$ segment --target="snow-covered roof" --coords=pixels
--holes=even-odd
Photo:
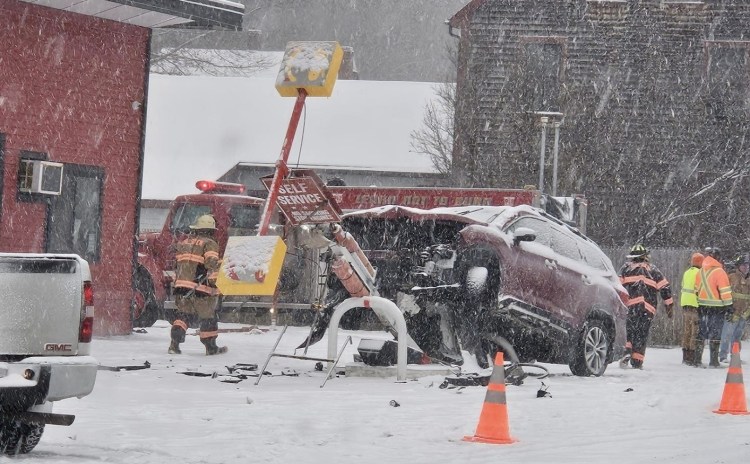
[[[241,2],[226,0],[174,0],[170,2],[166,2],[155,0],[142,0],[138,1],[126,0],[20,0],[26,2],[48,7],[144,27],[154,28],[171,26],[190,23],[194,26],[226,28],[240,30],[245,8]]]
[[[194,183],[201,178],[216,179],[240,162],[259,163],[275,163],[279,156],[294,104],[294,99],[279,96],[274,86],[276,71],[272,77],[223,77],[150,75],[142,199],[171,199],[180,194],[195,193]],[[330,98],[307,98],[289,158],[290,164],[296,164],[358,167],[364,169],[427,172],[434,171],[428,156],[411,152],[411,132],[421,128],[425,104],[435,97],[435,83],[355,81],[338,80]]]
[[[453,219],[460,222],[484,224],[490,224],[502,218],[501,224],[518,211],[530,211],[535,213],[535,210],[524,205],[515,207],[503,206],[476,206],[444,207],[434,208],[427,210],[419,208],[395,205],[386,205],[349,213],[345,216],[359,216],[364,217],[379,216],[386,217],[407,216],[422,219]]]

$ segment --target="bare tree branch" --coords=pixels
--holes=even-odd
[[[198,37],[195,37],[174,48],[164,48],[152,54],[151,67],[152,72],[173,75],[198,75],[246,77],[251,76],[262,70],[270,68],[278,64],[271,55],[255,51],[241,50],[190,49],[188,45]]]

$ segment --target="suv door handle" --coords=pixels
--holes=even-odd
[[[586,275],[582,275],[581,277],[583,282],[587,285],[591,285],[592,283],[591,279]]]
[[[546,259],[545,260],[545,265],[548,269],[552,270],[556,270],[558,268],[556,262],[552,260]]]

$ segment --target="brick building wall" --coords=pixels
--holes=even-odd
[[[4,0],[0,5],[0,104],[0,164],[2,168],[0,251],[30,252],[65,251],[64,239],[52,247],[52,234],[73,232],[80,224],[55,225],[65,219],[55,211],[61,211],[63,201],[77,201],[76,214],[84,216],[99,215],[98,230],[89,235],[91,243],[85,244],[92,253],[85,257],[90,261],[95,288],[96,334],[121,334],[130,332],[130,306],[137,210],[141,179],[142,145],[150,29],[10,0]],[[76,186],[78,196],[69,188],[60,196],[20,194],[18,188],[19,160],[30,155],[62,163],[69,175],[80,174],[63,187]]]
[[[452,18],[451,25],[460,30],[458,95],[454,168],[463,183],[479,186],[538,184],[541,134],[540,112],[563,113],[564,119],[560,129],[559,194],[584,193],[589,199],[589,235],[604,244],[615,246],[641,241],[660,246],[704,246],[710,242],[731,250],[746,248],[750,215],[748,173],[750,158],[745,140],[750,122],[748,77],[750,72],[750,3],[712,0],[688,2],[660,0],[474,0]],[[547,129],[545,183],[549,192],[552,171],[553,129]]]

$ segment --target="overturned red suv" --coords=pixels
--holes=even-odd
[[[595,243],[570,226],[538,209],[529,206],[499,207],[474,206],[425,210],[398,206],[385,206],[347,214],[342,224],[357,240],[377,270],[377,287],[381,296],[394,300],[405,313],[409,334],[424,352],[434,358],[458,364],[463,362],[462,349],[475,355],[480,366],[486,366],[496,350],[509,342],[520,360],[567,364],[576,376],[602,375],[608,364],[619,357],[624,346],[627,293],[621,285],[611,262]],[[347,294],[333,290],[328,301],[333,305],[337,294],[345,298]]]

